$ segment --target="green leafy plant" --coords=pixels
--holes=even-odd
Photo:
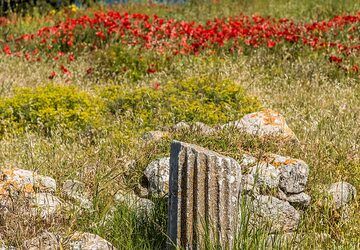
[[[112,113],[122,117],[133,124],[143,127],[153,128],[157,126],[163,126],[172,125],[180,121],[197,122],[197,121],[212,125],[225,122],[232,120],[241,118],[244,114],[256,111],[261,107],[260,103],[253,97],[249,96],[241,86],[229,80],[221,81],[217,81],[209,77],[203,78],[192,78],[187,80],[176,82],[170,82],[163,85],[157,84],[152,87],[139,87],[131,89],[121,86],[111,86],[106,88],[101,91],[101,95],[104,99],[109,109]]]
[[[74,87],[57,85],[48,85],[44,87],[30,88],[18,88],[12,97],[5,98],[0,101],[0,135],[9,132],[23,132],[27,130],[39,130],[51,135],[51,131],[56,128],[83,130],[95,128],[99,126],[101,122],[101,118],[100,113],[102,105],[101,101],[87,93],[81,91]]]

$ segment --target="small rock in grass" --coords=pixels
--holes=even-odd
[[[36,192],[56,192],[56,181],[52,178],[47,176],[43,176],[36,173],[32,171],[16,168],[0,168],[0,195],[8,195],[15,196],[19,194],[30,195]]]
[[[145,187],[139,184],[139,185],[136,186],[134,190],[136,195],[142,198],[146,198],[149,197],[149,190]]]
[[[169,177],[170,161],[170,157],[165,157],[153,161],[148,165],[144,172],[144,174],[148,181],[149,185],[148,189],[151,195],[160,196],[160,197],[168,194],[169,188]]]
[[[135,193],[129,192],[131,193],[117,193],[114,198],[115,202],[118,203],[123,203],[127,204],[130,208],[134,208],[139,215],[144,214],[148,214],[151,212],[155,205],[154,204],[151,200],[145,198],[141,198],[134,194]]]
[[[331,184],[328,190],[328,192],[331,197],[331,202],[336,209],[338,209],[346,205],[347,204],[356,197],[356,188],[350,184],[346,182],[338,182]]]
[[[298,142],[297,138],[293,131],[289,128],[284,118],[281,114],[270,109],[267,109],[262,111],[248,114],[244,116],[241,120],[233,122],[228,123],[222,126],[222,128],[234,128],[251,135],[262,137],[273,137],[281,140]]]
[[[23,244],[23,248],[29,250],[40,250],[38,249],[45,250],[55,250],[60,248],[60,243],[59,245],[60,240],[59,237],[49,232],[46,232],[46,231],[41,234],[29,240],[26,240]]]
[[[207,135],[213,133],[215,130],[209,126],[201,122],[195,122],[192,126],[192,130],[195,130],[193,131],[198,132],[202,134]]]
[[[191,128],[189,124],[185,122],[181,121],[183,122],[180,122],[176,124],[172,127],[173,130],[177,132],[180,131],[189,130]]]
[[[92,207],[92,203],[89,199],[87,194],[85,192],[85,184],[81,182],[74,180],[66,180],[63,184],[62,190],[65,195],[79,204],[82,208],[86,209],[90,209]]]
[[[289,232],[295,230],[298,226],[300,218],[300,213],[292,206],[286,201],[281,200],[271,196],[259,195],[251,202],[249,207],[250,217],[250,223],[257,228],[259,227],[268,229],[271,233],[276,232]]]
[[[75,232],[70,238],[69,241],[69,249],[74,250],[116,250],[116,248],[109,242],[99,236],[94,234],[88,233]]]
[[[53,216],[59,211],[61,206],[61,202],[58,197],[48,193],[36,193],[32,198],[30,201],[30,208],[31,214],[36,215],[40,215],[42,219],[47,219],[52,217]]]
[[[304,191],[307,183],[309,172],[309,167],[304,161],[300,160],[273,154],[268,154],[265,160],[270,163],[274,166],[280,170],[280,181],[279,185],[282,190],[287,193],[300,193]]]
[[[258,192],[258,186],[256,185],[255,184],[254,176],[250,174],[247,174],[242,176],[241,186],[241,190],[242,192],[247,194],[250,193],[257,194]]]
[[[241,164],[244,169],[248,169],[253,166],[257,164],[256,163],[259,161],[256,158],[248,154],[243,154],[241,161]]]
[[[307,194],[303,192],[298,194],[286,194],[280,190],[279,191],[278,197],[282,200],[288,201],[291,205],[295,207],[300,209],[305,208],[309,206],[311,201],[311,197]]]
[[[144,135],[142,137],[143,140],[148,141],[159,141],[169,136],[169,134],[168,132],[160,131],[151,131],[144,133]]]
[[[261,162],[254,166],[251,171],[251,175],[253,175],[254,180],[257,186],[262,187],[268,188],[270,189],[278,187],[280,179],[280,171],[270,164]]]

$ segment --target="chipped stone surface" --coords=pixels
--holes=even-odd
[[[248,154],[243,154],[242,157],[241,161],[241,165],[245,168],[249,168],[255,165],[258,161],[256,158]]]
[[[241,191],[244,193],[250,193],[257,194],[259,192],[258,188],[259,187],[255,185],[255,181],[254,176],[250,174],[247,174],[242,176],[241,187]]]
[[[56,192],[56,181],[52,178],[45,176],[40,175],[32,171],[16,168],[0,168],[0,195],[8,195],[15,196],[19,194],[23,194],[25,195],[32,194],[36,192]]]
[[[173,126],[172,128],[174,131],[178,131],[187,130],[191,128],[191,126],[187,123],[183,121],[182,121],[178,123]]]
[[[210,238],[218,238],[223,248],[231,246],[238,222],[238,204],[241,185],[241,166],[233,159],[198,146],[176,141],[171,144],[170,171],[170,184],[168,222],[168,234],[170,237],[170,241],[179,246],[189,249],[197,248],[202,249],[204,230],[204,221],[215,229],[210,231]]]
[[[43,232],[42,234],[38,235],[38,236],[24,242],[23,245],[23,249],[32,250],[55,250],[60,248],[60,241],[59,237],[49,232]]]
[[[305,208],[309,206],[311,201],[311,197],[307,194],[303,192],[298,194],[290,194],[288,195],[283,192],[280,189],[279,191],[279,195],[278,197],[283,200],[287,201],[293,206],[297,208]]]
[[[216,129],[214,129],[207,125],[201,122],[195,122],[192,126],[192,130],[198,132],[202,134],[210,134],[216,131],[214,130]]]
[[[81,182],[74,180],[66,180],[63,184],[62,190],[65,195],[69,198],[73,200],[77,203],[79,204],[79,206],[85,209],[89,209],[92,207],[92,203],[88,197],[88,196],[85,191],[85,184]]]
[[[148,189],[151,195],[159,196],[163,196],[168,194],[169,186],[169,177],[170,161],[170,157],[164,157],[151,162],[147,167],[144,172],[144,174],[148,181],[149,185]]]
[[[269,154],[267,157],[267,162],[269,162],[280,170],[280,181],[279,185],[282,190],[287,193],[291,193],[293,194],[300,193],[304,191],[307,183],[309,172],[309,167],[304,161],[300,160],[273,154]]]
[[[280,171],[272,165],[268,163],[265,163],[261,162],[256,165],[256,166],[252,167],[251,174],[252,175],[257,186],[268,188],[270,189],[278,187],[280,180]]]
[[[253,226],[258,227],[269,227],[269,230],[271,233],[276,232],[287,232],[295,230],[298,226],[300,218],[300,213],[292,206],[286,201],[283,201],[277,198],[270,196],[263,195],[259,195],[252,201],[249,207],[250,211],[250,222]]]
[[[69,249],[74,250],[115,250],[116,248],[109,242],[97,235],[89,233],[85,233],[77,232],[73,234],[69,240]]]
[[[275,137],[281,139],[295,141],[299,141],[294,133],[288,126],[284,118],[281,114],[270,109],[266,109],[266,110],[249,114],[244,116],[241,120],[233,122],[228,123],[222,126],[224,128],[228,127],[232,127],[240,130],[248,134],[263,137]]]
[[[30,210],[33,215],[40,215],[42,219],[47,219],[53,216],[58,212],[59,212],[61,206],[61,202],[59,198],[49,193],[36,193],[30,200]]]
[[[331,184],[328,190],[328,192],[331,197],[331,202],[336,209],[343,207],[356,197],[356,188],[350,184],[346,182],[338,182]]]
[[[144,133],[144,135],[142,137],[143,140],[148,141],[160,141],[160,140],[169,136],[169,134],[168,132],[160,131],[151,131]]]
[[[134,194],[135,193],[129,192],[131,193],[117,193],[114,198],[115,202],[118,203],[124,203],[128,205],[130,207],[136,209],[139,215],[140,214],[148,214],[154,209],[155,205],[151,200],[145,198],[141,198]]]

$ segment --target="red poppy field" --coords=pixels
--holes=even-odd
[[[244,51],[252,48],[265,47],[275,50],[277,46],[295,46],[301,48],[308,47],[312,50],[318,50],[328,61],[349,72],[357,74],[359,70],[360,36],[359,32],[360,12],[352,15],[339,15],[327,20],[323,20],[312,22],[296,22],[290,19],[265,17],[257,15],[248,16],[244,15],[222,18],[218,18],[201,23],[162,18],[155,15],[122,12],[109,10],[100,12],[94,12],[91,17],[86,15],[75,18],[69,18],[52,26],[45,26],[32,33],[27,33],[15,36],[9,33],[1,44],[3,54],[23,58],[28,61],[52,60],[57,61],[61,57],[65,57],[70,61],[74,61],[79,53],[101,49],[115,44],[134,47],[140,50],[152,50],[161,54],[166,53],[172,56],[189,54],[196,55],[210,51],[216,53],[235,53],[240,54]],[[59,65],[60,73],[70,74],[65,65]],[[4,18],[2,24],[3,28],[12,23]],[[151,66],[148,73],[152,73]],[[51,75],[56,74],[54,70]]]
[[[4,213],[0,225],[0,238],[6,246],[28,249],[31,244],[42,249],[33,239],[56,239],[56,249],[73,249],[73,236],[80,232],[96,234],[117,249],[165,249],[167,239],[167,195],[153,195],[146,170],[152,163],[169,156],[171,141],[177,140],[195,144],[240,161],[245,153],[261,158],[271,153],[303,160],[310,168],[305,191],[312,199],[301,213],[299,226],[290,234],[275,233],[282,241],[268,241],[275,234],[267,229],[255,230],[246,224],[235,238],[234,249],[298,248],[303,249],[357,249],[360,245],[359,195],[352,197],[351,203],[341,209],[331,208],[326,191],[330,184],[341,181],[349,182],[360,192],[360,6],[358,1],[233,0],[213,1],[190,0],[183,4],[160,4],[144,1],[133,3],[108,5],[97,3],[80,6],[71,5],[47,9],[35,8],[23,13],[10,12],[0,17],[0,173],[0,211]],[[279,112],[298,139],[296,143],[252,136],[238,131],[224,129],[224,124],[239,120],[247,114],[270,109]],[[39,216],[30,213],[33,205],[32,195],[46,194],[42,186],[11,184],[12,178],[17,181],[13,168],[54,178],[50,195],[60,202]],[[204,249],[221,249],[214,240],[209,239]],[[261,189],[267,195],[280,196],[280,189]],[[211,133],[194,129],[199,123],[205,124]],[[76,184],[77,195],[66,189],[70,183]],[[284,236],[292,236],[290,243]],[[246,168],[241,174],[249,174]]]

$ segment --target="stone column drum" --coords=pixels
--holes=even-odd
[[[203,249],[205,242],[205,235],[214,244],[218,243],[223,247],[231,249],[236,230],[239,210],[238,203],[240,194],[241,174],[241,166],[232,158],[223,156],[217,153],[198,146],[177,141],[173,141],[171,145],[170,168],[169,195],[168,222],[168,233],[169,237],[168,248],[172,249],[175,246],[187,249]]]

